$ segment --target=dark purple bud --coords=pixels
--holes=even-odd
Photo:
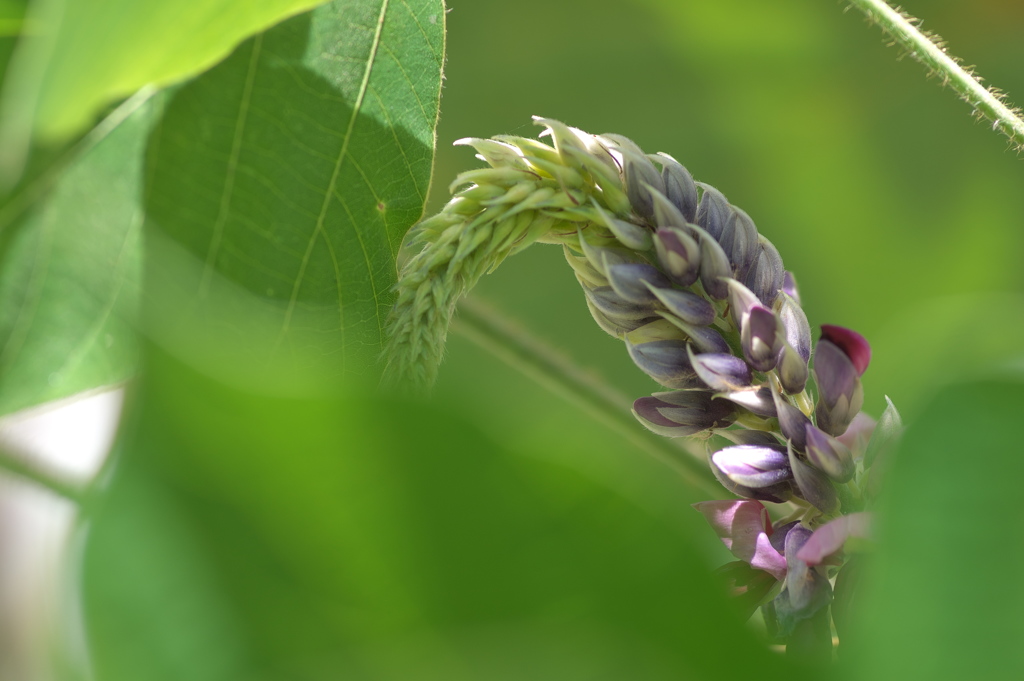
[[[732,278],[727,278],[726,281],[729,293],[728,297],[731,314],[737,330],[742,328],[744,319],[755,306],[761,306],[760,300],[744,285]]]
[[[829,340],[822,338],[818,343],[814,357],[814,374],[819,393],[815,412],[817,425],[820,429],[833,436],[842,435],[863,405],[863,390],[857,369],[843,350]]]
[[[784,343],[778,359],[777,370],[781,385],[788,394],[797,394],[804,390],[809,376],[808,364],[788,342]]]
[[[801,526],[800,521],[793,521],[782,525],[776,526],[770,536],[772,546],[781,553],[785,554],[785,542],[789,532],[796,527]]]
[[[635,364],[649,376],[665,387],[679,390],[701,388],[705,387],[691,366],[688,356],[686,342],[677,340],[660,340],[635,345],[626,341],[628,351]]]
[[[828,340],[840,348],[851,360],[859,375],[863,375],[868,367],[871,357],[870,345],[862,335],[850,329],[833,325],[822,325],[822,338]]]
[[[713,474],[723,487],[735,495],[746,498],[775,503],[782,503],[792,498],[793,494],[793,481],[788,479],[776,485],[757,489],[740,485],[728,478],[725,474],[712,464],[711,469]]]
[[[696,224],[708,232],[716,241],[720,238],[727,223],[731,216],[732,208],[723,194],[713,187],[702,183],[696,183],[702,190],[702,195],[696,213]]]
[[[640,304],[654,303],[657,299],[647,284],[657,287],[667,287],[671,285],[668,279],[652,265],[639,263],[630,264],[606,264],[607,277],[614,291],[623,299],[628,302]]]
[[[713,467],[718,469],[723,475],[738,485],[752,489],[758,489],[773,486],[790,479],[792,476],[787,455],[783,448],[751,445],[737,445],[724,448],[714,453],[711,458]]]
[[[598,287],[593,289],[583,288],[588,299],[596,308],[615,321],[644,319],[654,315],[653,306],[634,303],[626,300],[610,287]]]
[[[789,403],[773,388],[772,392],[779,422],[779,426],[782,433],[793,445],[797,451],[805,450],[806,439],[805,428],[811,425],[810,419],[798,408]]]
[[[702,297],[690,292],[670,288],[650,286],[650,291],[671,313],[688,324],[696,326],[708,326],[716,319],[716,311],[713,305]]]
[[[782,554],[771,545],[770,537],[772,529],[767,510],[761,502],[754,500],[718,500],[695,503],[693,507],[704,516],[709,524],[733,555],[755,568],[770,573],[777,579],[784,579],[787,566],[786,560]]]
[[[886,452],[898,441],[903,429],[901,417],[891,400],[886,395],[887,407],[881,416],[869,440],[864,459],[864,466],[869,468],[879,455]]]
[[[721,394],[720,397],[729,400],[756,415],[765,418],[772,418],[777,416],[774,401],[770,389],[765,386],[754,388],[749,388]]]
[[[731,263],[737,279],[744,279],[757,253],[758,241],[758,233],[752,220],[745,212],[733,206],[733,212],[719,240]]]
[[[626,193],[634,212],[643,219],[654,220],[654,204],[650,193],[645,185],[649,185],[661,193],[665,193],[665,186],[661,175],[651,161],[644,154],[638,154],[631,149],[624,147],[619,148],[623,161],[623,174],[626,186]]]
[[[679,208],[664,195],[655,188],[649,185],[644,186],[650,194],[653,205],[654,217],[654,224],[658,227],[672,227],[685,228],[688,222]]]
[[[681,228],[659,228],[653,239],[659,262],[664,270],[673,281],[681,286],[690,286],[696,281],[699,275],[701,257],[699,244]]]
[[[688,346],[689,361],[695,373],[708,387],[717,392],[729,392],[739,390],[750,385],[752,377],[750,367],[741,359],[730,354],[711,353],[694,355],[692,351]]]
[[[772,307],[784,283],[785,271],[781,257],[774,245],[762,236],[759,236],[759,251],[750,268],[744,282],[767,307]]]
[[[771,310],[760,306],[755,306],[745,318],[741,331],[741,343],[744,355],[747,360],[756,371],[768,371],[776,367],[780,350],[784,342],[781,323]]]
[[[806,315],[795,298],[788,295],[782,296],[782,302],[779,309],[779,317],[785,328],[786,340],[799,355],[805,363],[809,361],[812,347],[811,336],[811,330]]]
[[[600,311],[593,303],[588,294],[587,301],[587,306],[593,318],[600,328],[610,335],[616,338],[623,338],[626,334],[650,323],[656,320],[651,318],[631,319],[623,319],[613,318]]]
[[[735,407],[726,401],[714,399],[709,391],[685,390],[663,393],[656,393],[652,396],[639,398],[634,402],[633,413],[640,422],[650,430],[666,437],[680,437],[692,435],[711,428],[724,428],[733,422],[736,412]]]
[[[801,460],[790,445],[788,452],[788,462],[801,497],[826,514],[834,512],[839,508],[839,500],[835,489],[828,477],[820,471]]]
[[[852,454],[848,448],[839,441],[808,422],[805,427],[806,431],[806,454],[809,463],[832,479],[841,483],[849,481],[855,473],[855,465]]]
[[[685,167],[666,154],[659,153],[663,164],[663,170],[662,174],[665,187],[665,195],[681,212],[688,223],[695,220],[697,209],[697,190],[692,177]]]
[[[751,445],[768,445],[775,446],[780,444],[779,439],[772,433],[768,431],[751,430],[745,429],[725,430],[719,431],[718,434],[736,444],[740,445],[744,444]]]
[[[794,274],[790,271],[786,271],[784,275],[782,290],[785,294],[791,297],[796,303],[799,306],[801,302],[798,286]]]
[[[700,276],[701,284],[709,295],[717,299],[724,299],[728,297],[728,287],[725,279],[732,276],[732,268],[724,251],[718,242],[708,233],[697,227],[700,238],[701,259]]]
[[[658,310],[657,314],[670,322],[685,333],[698,351],[702,353],[720,353],[727,354],[732,350],[719,332],[712,328],[704,326],[697,326],[690,324],[668,312]]]

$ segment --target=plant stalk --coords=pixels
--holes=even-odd
[[[960,65],[959,60],[948,53],[942,44],[919,29],[917,20],[892,7],[882,0],[850,0],[851,4],[863,12],[869,20],[877,24],[915,59],[941,78],[944,85],[948,85],[981,116],[991,121],[994,130],[998,130],[1006,135],[1015,149],[1024,150],[1024,124],[1020,110],[1007,104],[999,91],[982,86],[979,78]]]

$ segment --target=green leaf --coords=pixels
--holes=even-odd
[[[885,679],[981,679],[1013,677],[1024,668],[1024,649],[1018,644],[1024,635],[1024,582],[1024,530],[1020,492],[1024,474],[1019,425],[1024,408],[1024,384],[1009,377],[1002,380],[973,382],[946,387],[909,428],[898,451],[892,454],[885,478],[885,499],[878,516],[879,551],[864,577],[866,582],[852,605],[858,615],[853,640],[857,647],[848,659],[858,662],[856,678]]]
[[[6,226],[11,237],[0,254],[0,414],[93,388],[123,381],[134,373],[137,354],[133,325],[138,305],[141,270],[141,175],[145,142],[159,109],[151,100],[96,143],[86,144],[83,152],[69,164],[50,190],[15,224]]]
[[[21,111],[21,120],[29,124],[29,129],[7,130],[8,135],[34,133],[43,140],[63,140],[86,127],[102,107],[147,85],[165,86],[204,71],[225,57],[239,42],[295,14],[319,4],[324,0],[204,0],[184,2],[173,0],[67,0],[63,2],[34,2],[30,15],[41,27],[38,37],[29,37],[24,58],[18,63],[18,90],[5,93]]]
[[[378,399],[287,399],[263,397],[223,386],[158,353],[152,356],[109,495],[90,521],[84,575],[85,609],[97,679],[361,679],[530,680],[615,679],[802,679],[782,658],[768,652],[739,621],[688,538],[675,525],[560,465],[510,454],[466,424],[420,404]]]
[[[236,335],[232,348],[258,345],[268,352],[306,353],[333,363],[331,374],[374,374],[396,278],[395,258],[403,235],[422,215],[431,170],[443,56],[443,6],[440,0],[409,2],[362,0],[331,3],[287,22],[240,46],[225,62],[178,90],[150,143],[147,218],[154,236],[149,266],[153,271],[154,314],[150,315],[156,336],[190,343],[177,331],[192,320],[204,327],[219,326]],[[258,317],[258,329],[246,326]]]

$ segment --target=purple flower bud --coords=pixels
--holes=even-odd
[[[786,271],[784,275],[782,290],[785,294],[792,298],[796,303],[799,306],[801,302],[798,286],[794,274],[790,271]]]
[[[761,306],[760,300],[744,285],[732,278],[727,278],[726,281],[729,293],[728,298],[732,317],[737,329],[741,329],[745,318],[755,306]]]
[[[887,407],[880,418],[869,441],[864,459],[865,467],[870,467],[877,457],[889,450],[899,438],[903,429],[901,417],[893,403],[886,395]]]
[[[664,227],[657,230],[653,239],[659,262],[664,270],[673,281],[681,286],[691,286],[698,278],[701,258],[699,244],[681,228]]]
[[[686,390],[662,393],[656,393],[652,396],[639,398],[634,402],[633,413],[640,422],[650,430],[666,437],[680,437],[692,435],[711,428],[724,428],[733,422],[736,412],[735,407],[726,401],[714,399],[711,392],[696,390]]]
[[[758,233],[752,220],[743,210],[733,207],[732,215],[727,223],[719,240],[731,263],[737,279],[744,279],[757,254],[758,240]]]
[[[784,342],[778,358],[777,370],[782,387],[789,394],[797,394],[804,390],[809,376],[808,364],[788,342]]]
[[[721,394],[720,397],[728,400],[763,418],[772,418],[777,416],[774,402],[770,389],[764,386],[747,388],[740,390]]]
[[[728,354],[731,349],[720,333],[712,328],[704,326],[697,326],[690,324],[668,312],[658,310],[657,314],[670,322],[685,333],[699,352],[704,353],[719,353]]]
[[[796,299],[787,294],[782,297],[782,302],[779,309],[779,317],[783,324],[787,341],[803,360],[805,364],[809,361],[812,347],[811,338],[811,330],[806,315]]]
[[[700,273],[700,281],[706,292],[715,299],[723,299],[728,298],[728,287],[724,279],[732,276],[732,268],[724,251],[718,242],[707,232],[696,228],[700,237],[701,260]]]
[[[862,407],[863,401],[863,390],[857,369],[843,350],[829,340],[822,338],[818,343],[814,358],[814,373],[819,392],[819,396],[815,412],[817,426],[830,435],[837,436],[842,434]]]
[[[743,486],[734,482],[715,466],[711,465],[712,473],[724,488],[730,492],[740,497],[775,503],[782,503],[792,498],[793,494],[793,481],[789,479],[775,485],[757,489]]]
[[[756,371],[768,371],[774,368],[777,364],[779,353],[784,342],[781,323],[772,311],[760,306],[755,306],[745,318],[741,331],[741,343],[744,355],[747,360]]]
[[[855,473],[855,465],[852,454],[848,448],[839,441],[808,422],[805,426],[806,432],[806,454],[809,463],[832,479],[841,483],[849,481]]]
[[[801,460],[790,445],[788,452],[788,462],[801,497],[823,512],[828,513],[836,512],[839,506],[839,500],[835,489],[828,477],[820,471]]]
[[[735,391],[749,386],[752,378],[750,367],[741,359],[730,354],[710,353],[694,355],[688,345],[687,350],[690,364],[697,375],[708,387],[717,392]]]
[[[806,440],[805,427],[812,425],[810,419],[799,409],[785,400],[773,387],[772,393],[778,417],[781,432],[792,444],[796,450],[801,451],[805,449]]]
[[[673,158],[662,152],[657,155],[662,158],[663,168],[662,174],[665,187],[665,195],[681,212],[688,223],[695,220],[697,208],[697,192],[695,184],[689,172]]]
[[[723,194],[713,187],[702,183],[696,183],[702,190],[702,195],[696,213],[696,224],[708,232],[716,241],[720,238],[727,223],[731,216],[732,208]]]
[[[711,457],[712,466],[731,481],[743,487],[754,489],[767,488],[791,479],[792,475],[787,455],[781,446],[734,445],[717,451]]]
[[[693,369],[688,358],[686,342],[677,340],[660,340],[635,345],[626,341],[628,351],[635,364],[649,376],[665,387],[680,390],[705,387]]]
[[[860,334],[850,329],[833,325],[822,325],[822,338],[831,342],[840,348],[850,359],[857,371],[858,375],[862,375],[868,367],[871,357],[871,349],[866,339]]]
[[[688,224],[688,222],[679,208],[664,195],[655,188],[649,185],[644,186],[650,194],[653,205],[654,217],[654,224],[658,227],[672,227],[685,228]]]
[[[591,289],[584,287],[584,291],[589,301],[600,311],[615,321],[645,319],[655,314],[652,306],[634,303],[623,299],[614,289],[610,287],[599,287]]]
[[[620,146],[619,150],[623,160],[623,174],[626,186],[626,192],[634,212],[639,216],[650,221],[654,218],[654,204],[650,193],[645,185],[649,185],[664,195],[665,189],[664,180],[654,165],[645,155],[637,153],[631,149]]]
[[[759,251],[748,272],[744,282],[758,297],[766,307],[772,307],[784,283],[785,271],[781,257],[773,244],[762,236],[759,236]]]
[[[690,292],[676,289],[650,286],[650,292],[674,315],[688,324],[696,326],[708,326],[716,319],[716,311],[713,305],[702,297]]]
[[[657,299],[648,286],[667,287],[671,285],[668,279],[652,265],[639,263],[627,264],[606,264],[607,278],[615,292],[623,299],[628,302],[640,304],[654,303]]]
[[[693,507],[701,513],[733,555],[755,568],[769,573],[779,580],[784,579],[787,566],[786,560],[782,554],[772,546],[770,539],[772,529],[767,510],[761,502],[754,500],[724,500],[695,503]]]

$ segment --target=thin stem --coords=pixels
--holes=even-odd
[[[629,399],[591,373],[586,371],[520,325],[510,321],[477,298],[466,298],[460,303],[459,312],[452,326],[454,330],[553,392],[579,406],[596,419],[629,439],[650,454],[670,466],[688,483],[710,498],[722,497],[723,490],[711,474],[701,447],[694,441],[671,440],[645,430],[631,415]]]
[[[6,451],[0,449],[0,471],[10,474],[36,484],[55,494],[76,504],[82,504],[87,496],[87,491],[81,487],[49,472],[29,464],[21,458]]]
[[[872,21],[877,24],[916,59],[941,78],[944,85],[949,85],[979,114],[992,121],[993,127],[1007,136],[1014,147],[1019,150],[1024,149],[1024,124],[1020,110],[1005,104],[1003,95],[997,91],[981,85],[980,79],[961,66],[958,59],[948,54],[941,40],[923,32],[917,27],[918,21],[905,13],[888,5],[882,0],[850,0],[851,4],[859,9]]]

